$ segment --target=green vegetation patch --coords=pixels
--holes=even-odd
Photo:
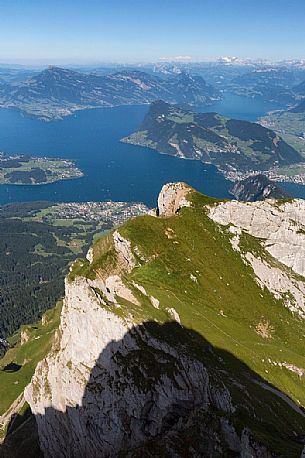
[[[14,344],[0,360],[0,415],[4,414],[23,391],[25,387],[30,381],[33,375],[38,362],[44,358],[50,350],[52,345],[54,334],[58,328],[59,324],[62,305],[62,301],[59,301],[56,306],[45,313],[42,320],[31,325],[26,325],[22,326],[18,333],[10,339]],[[12,370],[7,370],[7,367],[12,367]],[[3,435],[5,431],[0,432]]]
[[[304,156],[305,156],[305,113],[298,113],[290,111],[284,111],[282,112],[276,112],[269,115],[261,119],[261,123],[277,132],[280,135],[292,146]]]
[[[145,146],[157,150],[158,152],[186,158],[199,160],[213,164],[226,171],[268,170],[276,165],[283,166],[302,162],[302,155],[274,131],[259,124],[243,120],[230,119],[215,113],[194,113],[158,100],[151,107],[138,131],[123,139],[124,142]]]
[[[92,241],[94,233],[100,232],[101,222],[93,222],[89,224],[74,224],[74,220],[68,220],[71,224],[66,225],[52,224],[52,220],[44,219],[37,215],[40,211],[46,214],[49,208],[41,203],[38,207],[29,208],[27,204],[22,204],[0,207],[0,249],[3,254],[0,260],[0,337],[6,337],[12,334],[23,324],[33,322],[40,318],[45,311],[53,306],[64,293],[64,278],[68,270],[69,264],[78,256],[84,256]]]
[[[118,298],[118,302],[123,305],[119,311],[113,308],[114,313],[122,315],[132,313],[136,323],[152,318],[162,323],[173,320],[171,309],[176,311],[183,325],[198,332],[214,346],[229,351],[237,358],[245,363],[256,373],[292,398],[296,402],[305,406],[304,380],[286,368],[280,367],[277,363],[286,361],[299,368],[305,368],[303,336],[303,322],[298,316],[294,315],[266,289],[262,290],[256,282],[252,268],[245,265],[239,253],[234,251],[230,242],[231,235],[227,228],[217,225],[207,217],[205,208],[206,204],[216,202],[194,192],[192,196],[193,208],[183,208],[176,216],[169,218],[159,218],[145,216],[130,220],[119,229],[120,234],[131,242],[132,249],[136,255],[140,254],[144,261],[137,257],[138,265],[131,273],[122,277],[124,281],[141,303],[141,307],[129,304]],[[117,266],[109,237],[107,242],[101,238],[94,246],[97,258],[92,265],[86,265],[86,276],[103,275],[104,265],[106,275]],[[242,248],[262,257],[270,257],[262,247],[258,240],[245,235],[242,239]],[[148,297],[144,296],[132,286],[136,283],[145,287]],[[159,309],[154,308],[148,296],[158,298],[160,305]]]
[[[63,159],[57,159],[42,157],[34,157],[22,155],[20,156],[9,156],[0,154],[0,184],[19,184],[36,185],[50,183],[66,179],[78,178],[84,175],[81,170],[76,167],[74,161]]]

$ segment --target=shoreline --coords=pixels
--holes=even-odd
[[[23,186],[35,186],[51,184],[60,181],[80,178],[84,176],[84,172],[76,166],[76,161],[69,159],[56,157],[56,158],[44,156],[34,156],[25,153],[21,154],[10,154],[2,151],[0,154],[0,185]],[[38,170],[44,174],[41,178],[46,181],[35,181],[36,177],[32,174]],[[23,179],[32,180],[29,182],[22,182]],[[13,181],[15,177],[17,181]]]
[[[97,106],[78,106],[62,108],[59,108],[58,113],[50,111],[50,113],[54,113],[49,116],[42,114],[36,114],[14,105],[8,106],[0,105],[0,109],[7,110],[13,110],[18,112],[24,116],[44,122],[48,123],[51,122],[61,121],[68,117],[72,116],[79,112],[88,110],[109,109],[124,107],[143,106],[143,107],[151,105],[152,102],[143,102],[141,103],[137,103],[113,104]],[[221,98],[212,101],[203,105],[194,105],[190,104],[189,109],[197,107],[206,107],[213,106],[217,102],[221,101],[223,99]],[[64,111],[63,113],[60,113],[60,109]]]
[[[61,178],[46,182],[40,183],[18,183],[4,182],[0,182],[0,186],[30,186],[30,187],[34,186],[38,186],[49,185],[57,182],[64,181],[72,180],[81,178],[85,176],[85,175],[82,171],[82,174],[78,176],[69,177],[65,178]]]
[[[159,150],[151,146],[141,144],[129,141],[127,136],[119,140],[121,143],[138,146],[152,150],[160,154],[174,157],[178,159],[185,160],[191,160],[201,162],[202,164],[215,166],[219,172],[223,175],[225,179],[233,183],[240,181],[250,176],[253,176],[258,174],[262,174],[266,176],[271,180],[277,182],[282,182],[291,183],[299,185],[305,185],[305,159],[303,163],[291,164],[283,167],[300,167],[304,168],[304,175],[299,175],[291,176],[283,174],[277,173],[277,169],[241,171],[237,170],[226,170],[222,168],[218,165],[212,162],[207,162],[200,159],[169,154],[169,153],[159,151]]]

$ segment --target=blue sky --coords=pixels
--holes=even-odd
[[[179,56],[189,56],[194,60],[205,60],[224,55],[234,55],[253,58],[261,57],[277,60],[283,58],[305,58],[305,0],[60,0],[0,0],[0,61],[21,61],[54,63],[67,62],[83,63],[90,62],[120,61],[125,62],[154,60]]]

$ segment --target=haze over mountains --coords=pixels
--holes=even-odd
[[[299,83],[304,80],[304,69],[284,67],[268,66],[269,67],[254,69],[235,78],[231,82],[231,90],[238,94],[254,97],[260,97],[265,100],[269,100],[281,103],[282,104],[293,104],[297,100],[299,93],[297,89]]]
[[[58,119],[79,109],[149,103],[160,98],[168,102],[196,106],[209,104],[221,98],[224,91],[249,97],[254,97],[288,106],[296,104],[304,97],[305,65],[303,61],[282,62],[275,64],[243,60],[235,58],[224,58],[217,62],[195,63],[165,63],[124,65],[119,64],[97,67],[81,67],[74,69],[51,67],[40,72],[34,69],[0,68],[0,106],[16,108],[47,120]]]
[[[304,113],[305,111],[305,100],[304,100],[301,102],[293,108],[290,110],[288,110],[292,113]]]
[[[199,76],[191,76],[185,73],[180,73],[164,79],[135,70],[129,71],[123,71],[103,76],[92,74],[86,74],[56,67],[49,68],[25,81],[0,86],[0,106],[4,107],[17,108],[30,114],[38,116],[44,119],[55,119],[70,114],[74,111],[86,108],[109,107],[133,104],[145,104],[157,99],[162,98],[172,103],[184,103],[188,105],[204,105],[221,98],[220,92],[208,84]]]

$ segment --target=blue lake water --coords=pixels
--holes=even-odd
[[[285,108],[285,106],[276,103],[265,101],[261,99],[238,96],[229,93],[225,93],[224,99],[217,102],[213,105],[205,106],[198,111],[205,112],[217,112],[223,115],[231,118],[240,119],[251,121],[256,121],[267,113],[271,111],[279,110]]]
[[[212,165],[205,165],[197,161],[184,160],[161,154],[146,148],[120,143],[119,139],[134,131],[140,124],[148,108],[147,106],[126,106],[124,107],[81,111],[61,121],[47,123],[24,115],[17,111],[0,109],[0,150],[9,153],[27,153],[32,155],[69,158],[74,159],[85,175],[81,179],[68,180],[46,185],[28,186],[0,185],[0,203],[42,200],[55,201],[93,201],[110,200],[141,201],[150,206],[155,206],[157,196],[163,183],[174,181],[185,181],[205,194],[222,198],[230,197],[228,190],[232,185]],[[268,104],[263,107],[259,101],[255,106],[254,100],[231,96],[223,101],[199,111],[217,111],[223,114],[237,118],[253,120],[278,106]],[[289,185],[295,195],[305,197],[305,187]]]

